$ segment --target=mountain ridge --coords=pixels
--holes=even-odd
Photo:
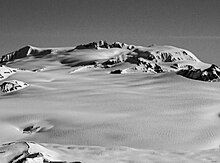
[[[123,43],[119,42],[107,43],[107,41],[102,41],[83,44],[71,47],[51,48],[40,48],[29,45],[23,47],[17,50],[7,54],[3,55],[0,60],[0,64],[5,65],[14,61],[20,59],[28,57],[41,58],[54,58],[62,64],[72,67],[92,66],[104,69],[113,68],[123,64],[129,65],[128,67],[121,69],[115,69],[110,71],[111,74],[131,73],[138,72],[157,73],[176,72],[176,74],[192,79],[204,81],[220,81],[220,71],[219,67],[213,64],[207,64],[202,62],[192,53],[188,50],[172,46],[165,46],[151,45],[146,47],[140,46],[130,45]]]

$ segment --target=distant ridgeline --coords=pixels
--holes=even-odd
[[[141,72],[142,73],[152,74],[174,72],[179,75],[192,79],[211,82],[220,81],[220,68],[213,64],[209,64],[201,62],[194,54],[187,50],[171,46],[162,46],[152,45],[145,47],[142,46],[128,45],[124,43],[116,42],[110,44],[105,41],[99,41],[80,45],[73,47],[49,48],[39,48],[31,46],[26,46],[20,49],[2,56],[0,60],[1,65],[13,64],[13,61],[17,60],[22,61],[22,59],[28,57],[45,59],[52,58],[57,61],[68,66],[79,68],[85,67],[86,68],[94,68],[107,69],[112,74],[121,74]],[[127,66],[121,66],[120,69],[120,65],[125,65]]]

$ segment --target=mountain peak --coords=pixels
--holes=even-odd
[[[82,49],[98,49],[103,48],[107,49],[114,48],[124,48],[130,50],[134,48],[134,46],[125,44],[126,43],[117,42],[109,43],[105,40],[103,40],[105,41],[101,40],[97,42],[86,43],[88,44],[82,44],[75,47],[75,49],[79,50]]]

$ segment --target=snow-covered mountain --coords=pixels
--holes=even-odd
[[[110,74],[132,73],[137,72],[141,72],[153,74],[161,73],[174,72],[179,75],[192,79],[206,81],[220,81],[220,69],[216,65],[204,63],[199,60],[196,56],[189,51],[184,49],[171,46],[162,46],[152,45],[145,47],[142,46],[128,45],[124,43],[116,42],[110,44],[105,41],[101,41],[78,45],[73,47],[51,48],[39,48],[28,45],[20,49],[2,56],[0,62],[0,64],[4,64],[6,65],[13,62],[17,60],[21,60],[29,57],[45,59],[53,61],[57,61],[60,63],[71,67],[80,68],[87,66],[86,68],[94,68],[109,69]]]
[[[177,47],[152,45],[144,47],[117,42],[109,44],[105,40],[71,47],[47,48],[34,47],[29,45],[4,55],[0,59],[0,97],[1,101],[0,122],[0,162],[8,163],[57,162],[63,163],[80,162],[151,162],[190,162],[212,161],[219,162],[219,143],[220,129],[219,122],[220,92],[219,85],[216,81],[220,81],[220,68],[215,65],[202,62],[190,51]]]

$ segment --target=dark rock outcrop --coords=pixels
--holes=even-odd
[[[184,61],[188,60],[189,61],[193,61],[197,62],[198,60],[198,59],[193,57],[185,52],[186,51],[181,50],[177,50],[175,51],[170,51],[172,52],[166,51],[160,51],[162,52],[158,51],[155,53],[157,53],[156,57],[157,55],[157,61],[160,62],[171,62]]]
[[[94,42],[86,44],[82,44],[75,47],[76,50],[85,49],[94,49],[103,48],[107,49],[112,48],[125,48],[129,50],[134,49],[134,46],[132,45],[128,45],[124,43],[116,42],[115,42],[111,44],[107,43],[107,41],[104,41],[102,40],[98,42]]]
[[[54,152],[54,157],[52,154],[51,156],[51,152],[53,153],[53,151],[48,150],[48,149],[43,146],[40,145],[33,142],[11,142],[13,143],[4,144],[1,146],[0,147],[0,153],[1,159],[2,157],[1,163],[30,163],[34,162],[41,163],[82,163],[79,161],[65,161],[57,159],[56,161],[56,156]],[[50,153],[46,153],[49,152],[50,152]]]
[[[52,50],[50,49],[48,49],[40,51],[34,49],[29,53],[34,56],[36,57],[34,58],[41,58],[47,55],[52,53]]]
[[[216,81],[220,81],[220,71],[219,67],[213,64],[208,68],[203,70],[200,69],[196,69],[192,66],[188,66],[187,69],[183,69],[177,72],[178,75],[181,75],[188,78],[197,80],[208,81],[212,81],[210,82]]]
[[[93,43],[83,44],[79,45],[74,48],[78,50],[83,49],[98,49],[99,46],[97,42],[91,42]]]
[[[0,63],[4,63],[15,60],[16,59],[18,59],[23,58],[27,56],[29,51],[30,51],[31,47],[30,46],[26,46],[18,50],[7,54],[2,56],[0,62]]]
[[[21,128],[22,133],[27,134],[31,134],[43,132],[47,131],[54,127],[49,121],[45,120],[46,121],[31,122],[29,122],[26,126],[22,127]]]
[[[137,53],[137,58],[140,58],[141,57],[150,61],[154,60],[155,58],[156,60],[155,56],[148,51],[142,51],[138,49],[135,49],[133,52]]]
[[[117,70],[113,70],[109,73],[112,74],[121,74],[122,72],[122,70],[118,69]]]
[[[48,49],[42,50],[35,49],[30,46],[26,46],[18,50],[7,54],[2,56],[0,60],[0,64],[7,64],[5,63],[13,61],[17,59],[21,59],[29,56],[34,56],[36,58],[41,58],[51,53],[52,53],[52,49]]]
[[[5,94],[8,93],[10,93],[18,91],[25,88],[29,86],[30,85],[24,82],[15,80],[10,80],[12,81],[7,81],[3,82],[0,86],[0,91]]]

